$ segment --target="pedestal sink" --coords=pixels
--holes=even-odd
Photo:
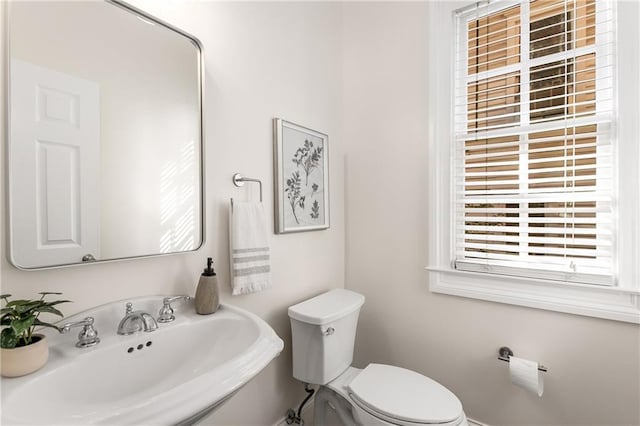
[[[46,331],[49,342],[49,361],[41,370],[21,378],[2,378],[2,424],[57,425],[118,424],[190,424],[217,408],[270,363],[283,350],[283,342],[266,322],[247,311],[225,304],[213,315],[196,315],[192,302],[175,303],[176,321],[160,324],[156,331],[123,336],[116,333],[117,326],[125,311],[125,302],[132,301],[135,310],[143,310],[155,316],[162,305],[162,295],[111,303],[65,318],[64,322],[77,321],[89,316],[94,317],[101,342],[93,347],[82,349],[75,347],[76,333],[63,334]]]

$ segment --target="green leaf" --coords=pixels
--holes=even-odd
[[[59,301],[47,302],[48,307],[49,306],[52,306],[57,305],[63,303],[68,303],[73,301],[67,300],[57,300]]]
[[[36,319],[33,325],[36,326],[46,327],[55,329],[61,332],[62,328],[50,323],[45,322],[41,321],[38,319]]]
[[[17,299],[7,303],[7,306],[11,306],[24,305],[24,304],[32,302],[33,301],[21,299]]]
[[[9,328],[4,328],[0,334],[0,347],[5,348],[15,348],[16,344],[18,343],[19,337],[14,333],[13,329]]]
[[[1,296],[0,294],[0,299],[4,299],[6,300],[7,298],[13,296],[10,294],[2,294]]]
[[[38,294],[45,296],[48,295],[52,294],[57,295],[61,295],[64,293],[58,292],[39,292]]]
[[[11,327],[18,336],[22,334],[30,328],[33,324],[35,320],[35,316],[28,316],[28,317],[15,320],[11,321]]]
[[[15,310],[20,314],[22,314],[35,310],[43,304],[39,301],[34,301],[32,302],[31,302],[15,306]]]
[[[38,309],[41,312],[54,314],[58,316],[63,317],[64,316],[61,311],[51,306],[43,306]]]

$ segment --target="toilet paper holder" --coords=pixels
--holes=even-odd
[[[514,355],[513,351],[508,347],[504,346],[499,349],[498,353],[499,353],[498,359],[502,361],[509,362],[510,362],[510,357]],[[539,363],[538,369],[539,371],[546,372],[548,371],[546,367],[540,364]]]

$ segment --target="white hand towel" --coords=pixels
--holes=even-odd
[[[253,293],[271,287],[270,250],[267,237],[267,226],[262,203],[254,202],[244,202],[232,201],[229,214],[230,260],[232,295]]]

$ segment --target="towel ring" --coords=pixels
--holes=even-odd
[[[263,200],[262,191],[262,184],[261,180],[254,178],[247,177],[243,177],[240,173],[237,173],[233,175],[232,180],[235,186],[240,187],[244,186],[245,182],[256,182],[259,184],[260,196],[260,202],[264,201]]]

